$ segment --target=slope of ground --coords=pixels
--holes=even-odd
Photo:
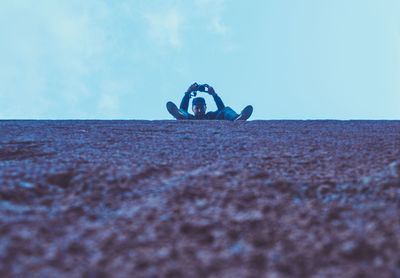
[[[240,123],[207,121],[0,121],[0,277],[127,277],[205,277],[400,277],[400,121],[253,121]]]

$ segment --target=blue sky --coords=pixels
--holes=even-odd
[[[400,119],[400,0],[265,0],[242,1],[234,0],[122,0],[116,1],[94,0],[79,1],[27,0],[1,0],[0,5],[0,118],[73,119],[170,119],[164,104],[169,100],[179,103],[184,92],[193,81],[212,84],[226,104],[239,111],[247,104],[254,104],[253,119]],[[209,109],[215,109],[212,99],[206,94]]]

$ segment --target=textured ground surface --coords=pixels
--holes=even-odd
[[[0,121],[0,277],[124,277],[134,273],[136,277],[330,277],[400,277],[400,121],[254,121],[238,123],[226,122],[118,121]]]

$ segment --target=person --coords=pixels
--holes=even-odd
[[[179,109],[173,102],[169,101],[166,105],[168,111],[175,119],[180,120],[221,120],[240,121],[244,121],[248,119],[251,115],[253,111],[253,107],[250,105],[246,106],[241,112],[240,114],[236,113],[233,109],[228,106],[225,106],[221,98],[217,94],[214,89],[214,88],[207,84],[201,84],[193,83],[188,89],[185,93],[180,104]],[[217,106],[217,111],[211,111],[206,113],[207,109],[205,99],[201,97],[197,97],[192,100],[192,108],[193,114],[188,113],[189,104],[191,97],[196,96],[198,91],[207,93],[212,96]]]

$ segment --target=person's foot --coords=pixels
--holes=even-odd
[[[244,121],[251,117],[253,111],[253,107],[251,105],[247,105],[249,106],[246,106],[235,120],[236,121]]]
[[[169,101],[168,103],[167,101],[166,107],[168,111],[175,119],[180,120],[186,119],[184,115],[173,102]]]

